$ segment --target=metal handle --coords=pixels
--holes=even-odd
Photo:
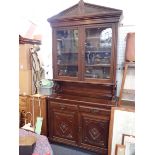
[[[80,133],[81,130],[81,126],[80,125],[78,129]]]
[[[94,113],[98,113],[100,111],[97,109],[92,109],[91,112]]]
[[[61,105],[61,110],[64,110],[65,109],[65,105],[61,104],[60,107]]]
[[[41,113],[41,104],[40,100],[41,100],[39,96],[38,98],[39,110],[40,118],[42,114]]]

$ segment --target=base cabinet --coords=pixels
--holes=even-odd
[[[101,108],[97,108],[90,105],[84,106],[85,102],[72,101],[68,101],[68,103],[66,103],[67,101],[60,100],[59,98],[57,102],[56,99],[48,98],[48,123],[49,137],[50,141],[55,142],[59,142],[64,144],[68,144],[74,146],[78,146],[79,148],[83,148],[101,154],[107,155],[108,149],[108,144],[109,126],[110,114],[110,110],[106,110]]]
[[[65,104],[60,103],[50,102],[49,105],[49,119],[49,134],[51,139],[55,141],[64,142],[68,144],[76,144],[77,142],[77,106]]]

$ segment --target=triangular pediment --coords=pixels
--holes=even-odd
[[[120,15],[122,11],[117,9],[101,6],[88,3],[83,2],[83,0],[80,0],[79,3],[67,9],[52,17],[47,20],[50,21],[57,19],[59,20],[67,18],[76,17],[83,16],[85,17],[93,15],[98,15],[102,14],[102,15],[106,14],[104,15],[110,14],[110,15],[119,13]]]

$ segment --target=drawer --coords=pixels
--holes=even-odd
[[[27,102],[23,102],[19,101],[19,107],[27,107]]]
[[[20,113],[22,111],[27,111],[27,108],[23,106],[22,108],[20,105],[19,109]]]
[[[50,102],[50,107],[55,108],[53,109],[66,110],[78,110],[78,109],[77,105],[66,104],[65,102],[65,104],[63,103]]]
[[[23,101],[21,102],[26,102],[28,97],[29,96],[19,96],[19,100]]]
[[[27,102],[27,98],[20,98],[19,101],[22,102]]]
[[[103,109],[95,107],[83,106],[79,106],[79,111],[82,112],[94,114],[97,115],[95,114],[100,115],[110,115],[110,110],[106,109]]]
[[[19,106],[25,106],[26,108],[27,104],[26,102],[25,102],[19,102]]]
[[[27,102],[27,99],[19,99],[19,105],[24,106],[22,105],[26,106]]]
[[[22,104],[21,105],[20,103],[19,108],[24,109],[28,108],[27,107],[26,105]]]

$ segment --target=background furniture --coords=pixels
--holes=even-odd
[[[27,107],[28,103],[28,96],[26,95],[19,95],[19,105],[20,119],[20,127],[22,127],[25,123],[25,118],[26,120],[25,115],[27,111],[28,113],[28,105]]]
[[[79,3],[61,12],[57,15],[50,18],[48,20],[52,28],[53,42],[53,82],[54,80],[53,94],[47,98],[48,104],[48,121],[49,139],[54,142],[57,142],[75,146],[106,155],[108,151],[109,122],[110,118],[111,107],[115,106],[116,72],[117,41],[117,31],[119,19],[122,12],[121,10],[85,3],[81,0]]]
[[[36,142],[36,138],[33,136],[19,136],[19,155],[28,155],[33,154],[33,153],[35,146]]]
[[[45,135],[41,135],[33,133],[34,132],[27,131],[23,129],[19,129],[19,137],[23,138],[22,137],[30,136],[34,136],[36,139],[36,144],[34,149],[33,154],[46,155],[53,155],[53,151],[49,142],[46,136]]]
[[[131,135],[135,135],[135,111],[133,107],[113,107],[111,111],[110,125],[109,132],[108,149],[108,155],[115,155],[116,146],[118,146],[115,144],[122,144],[123,136],[125,134]]]
[[[125,60],[129,62],[135,62],[135,32],[129,32],[128,34],[127,32],[126,41],[126,45],[125,56]]]
[[[126,41],[125,56],[125,60],[123,74],[122,82],[120,92],[118,104],[120,106],[122,104],[126,104],[132,106],[134,106],[135,98],[135,91],[133,90],[126,90],[126,92],[124,92],[124,87],[127,74],[128,69],[131,68],[135,68],[135,33],[127,33]],[[124,100],[127,100],[124,102],[123,96],[124,96],[128,97]],[[130,92],[132,93],[127,93]]]
[[[135,91],[133,90],[128,90],[130,89],[125,90],[124,87],[127,74],[128,69],[131,68],[135,68],[135,63],[133,62],[125,62],[124,66],[123,75],[121,86],[120,93],[119,97],[118,106],[123,105],[127,105],[134,106],[135,102],[134,104],[135,100]]]
[[[26,123],[30,122],[31,121],[31,123],[35,126],[36,119],[39,115],[40,117],[40,112],[39,103],[38,103],[40,98],[41,114],[41,115],[43,118],[42,130],[41,134],[46,135],[47,135],[47,109],[46,96],[40,96],[39,98],[35,95],[20,95],[19,98],[19,107],[20,111],[22,114],[20,124],[21,124],[20,127],[22,127],[25,123],[25,119],[26,119]],[[34,118],[32,115],[32,120],[31,120],[30,119],[30,117],[26,118],[25,116],[26,113],[29,112],[32,114],[33,114],[33,104],[34,106]]]
[[[32,75],[33,77],[32,68],[31,51],[30,49],[32,49],[34,45],[40,45],[41,43],[41,41],[40,40],[36,40],[32,39],[24,38],[21,36],[19,36],[19,94],[24,95],[31,95],[33,93],[33,89],[32,84],[33,86]]]

